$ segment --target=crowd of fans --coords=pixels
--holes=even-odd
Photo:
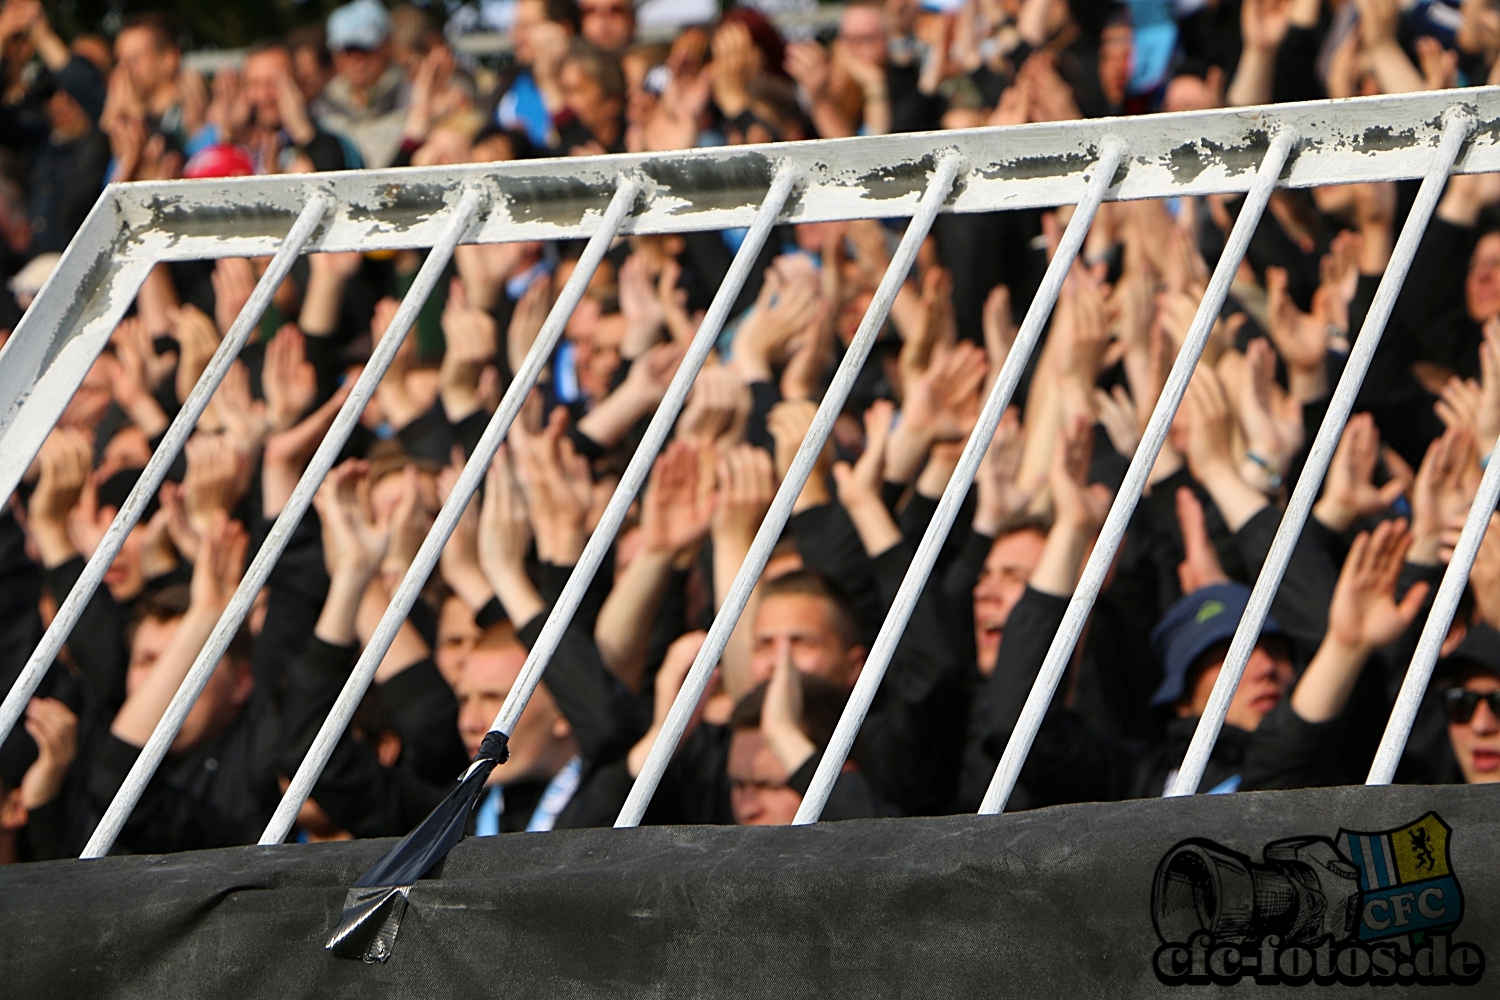
[[[784,39],[764,10],[738,5],[666,45],[636,44],[630,0],[514,0],[514,68],[498,76],[459,58],[423,9],[353,0],[318,27],[257,46],[207,81],[184,67],[174,24],[155,13],[128,18],[114,38],[58,38],[38,0],[4,0],[0,165],[0,330],[12,329],[106,182],[470,162],[1060,120],[1482,84],[1500,70],[1500,10],[1487,1],[1301,0],[851,2],[831,42]],[[1415,190],[1408,183],[1275,192],[1009,807],[1160,796],[1177,770]],[[913,617],[824,816],[930,815],[977,808],[1243,199],[1226,196],[1103,205]],[[796,809],[1070,210],[939,217],[647,813],[648,823],[788,823]],[[1236,696],[1201,788],[1214,793],[1362,781],[1500,424],[1500,175],[1449,181]],[[472,821],[478,835],[612,823],[880,278],[904,223],[854,222],[777,228],[646,486],[521,719]],[[619,240],[595,275],[558,348],[297,820],[301,841],[405,834],[444,796],[490,726],[745,234],[732,231]],[[255,842],[578,257],[576,243],[462,246],[124,830],[117,850],[155,852]],[[312,254],[298,262],[0,754],[0,862],[76,855],[156,725],[413,279],[421,252]],[[266,265],[263,259],[157,266],[0,517],[0,690],[17,674]],[[1500,532],[1489,533],[1397,777],[1414,783],[1500,780]]]

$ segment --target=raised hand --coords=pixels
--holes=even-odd
[[[68,770],[77,755],[78,717],[64,702],[53,698],[32,698],[27,706],[24,725],[36,744],[39,756],[26,771],[21,782],[22,803],[29,810],[34,810],[54,800],[62,791]]]
[[[234,321],[243,309],[255,287],[256,278],[251,261],[245,258],[225,257],[217,262],[211,276],[211,282],[215,296],[215,322],[221,337],[226,335]]]
[[[1276,357],[1273,348],[1260,337],[1249,344],[1243,357],[1232,351],[1221,357],[1218,371],[1246,438],[1247,459],[1253,468],[1241,468],[1242,476],[1272,493],[1290,469],[1291,462],[1302,445],[1304,436],[1300,402],[1283,391],[1275,380]]]
[[[840,503],[844,506],[856,528],[867,553],[873,556],[886,551],[901,541],[902,535],[886,507],[882,496],[886,447],[895,413],[894,405],[889,400],[876,400],[864,413],[865,443],[864,450],[856,463],[834,462],[832,469]]]
[[[185,450],[187,469],[182,485],[183,506],[189,527],[200,540],[212,527],[218,514],[228,515],[240,500],[241,460],[234,445],[225,436],[196,433],[186,443]]]
[[[751,391],[727,366],[709,363],[700,370],[678,422],[676,432],[678,439],[692,442],[702,447],[728,447],[740,441],[752,404]]]
[[[1022,489],[1018,480],[1025,441],[1019,410],[1014,406],[1007,409],[1000,422],[976,476],[977,503],[973,520],[973,530],[992,538],[1006,522],[1026,509],[1032,498],[1032,492]]]
[[[390,525],[378,523],[371,507],[367,462],[350,458],[331,471],[314,495],[314,505],[321,523],[325,564],[331,580],[346,582],[356,594],[361,594],[380,566],[390,541]],[[351,635],[354,621],[350,616]]]
[[[78,553],[69,531],[69,518],[90,480],[93,452],[92,441],[83,431],[69,428],[56,428],[49,434],[38,454],[39,479],[28,503],[28,525],[37,544],[44,567],[53,568],[73,558]]]
[[[1189,487],[1179,487],[1175,496],[1176,512],[1183,536],[1185,557],[1177,569],[1180,588],[1185,595],[1204,587],[1229,581],[1208,534],[1203,507]]]
[[[185,401],[215,352],[221,339],[213,320],[200,310],[190,304],[179,307],[171,317],[173,334],[179,345],[179,359],[175,382],[176,393],[179,403]]]
[[[676,441],[668,446],[657,459],[642,500],[641,513],[642,543],[647,550],[674,556],[702,542],[709,535],[715,503],[715,488],[711,448],[684,441]]]
[[[767,429],[773,438],[776,476],[778,481],[785,479],[796,454],[808,434],[817,411],[817,405],[810,400],[782,401],[773,407],[767,417]],[[832,443],[826,441],[792,510],[797,512],[827,503],[832,500],[826,484],[832,460]]]
[[[508,326],[506,346],[508,362],[512,371],[519,371],[529,350],[539,334],[553,305],[553,280],[551,275],[542,275],[533,280],[517,302]]]
[[[485,493],[480,515],[478,553],[481,568],[511,619],[524,625],[543,610],[544,606],[526,571],[525,562],[532,540],[532,529],[528,514],[528,501],[513,471],[509,446],[501,445],[487,475]]]
[[[479,410],[483,404],[479,391],[481,373],[488,366],[493,364],[497,349],[497,328],[494,318],[487,312],[468,304],[463,282],[456,278],[451,282],[449,296],[441,319],[446,345],[441,365],[439,395],[449,422],[455,424]]]
[[[788,775],[792,775],[817,751],[817,747],[801,728],[803,707],[801,673],[792,665],[789,645],[782,645],[764,695],[760,731],[766,744]]]
[[[618,271],[618,291],[620,310],[625,320],[626,330],[621,346],[621,357],[631,361],[660,340],[666,319],[665,310],[659,298],[650,260],[644,253],[631,253]]]
[[[784,361],[792,349],[794,340],[805,331],[817,314],[820,292],[818,276],[811,262],[801,255],[787,255],[776,259],[766,272],[764,284],[750,313],[741,321],[734,338],[732,363],[746,382],[771,381],[773,366]]]
[[[723,550],[737,552],[739,560],[747,552],[775,495],[775,480],[771,457],[762,449],[746,444],[739,444],[727,450],[718,457],[716,504],[711,520],[711,531],[716,552]]]
[[[153,369],[156,355],[139,317],[131,317],[122,321],[110,337],[117,363],[111,368],[111,389],[115,401],[137,427],[149,438],[164,432],[170,422],[153,393],[155,382]]]
[[[212,613],[215,618],[222,613],[240,582],[244,565],[244,558],[248,543],[248,535],[240,522],[229,519],[225,513],[218,511],[202,537],[198,558],[195,564],[190,586],[190,603],[196,609]]]
[[[1314,296],[1313,313],[1303,313],[1287,293],[1288,277],[1284,268],[1267,268],[1266,275],[1270,321],[1269,333],[1277,351],[1287,365],[1289,388],[1293,397],[1304,403],[1316,401],[1327,395],[1328,388],[1325,361],[1328,351],[1330,330],[1333,326],[1328,292],[1321,288]]]
[[[1413,542],[1408,556],[1413,563],[1431,565],[1447,562],[1479,483],[1478,451],[1472,433],[1464,424],[1449,427],[1444,435],[1431,443],[1413,483],[1411,497]]]
[[[1391,451],[1386,452],[1391,477],[1383,486],[1377,487],[1372,479],[1381,453],[1379,434],[1372,417],[1366,412],[1351,416],[1345,428],[1327,474],[1322,495],[1314,507],[1313,514],[1326,527],[1341,533],[1359,519],[1375,516],[1389,509],[1413,483],[1412,470]]]
[[[578,454],[566,433],[568,419],[566,410],[559,406],[552,413],[546,425],[534,436],[517,422],[512,427],[509,438],[518,476],[524,488],[540,560],[560,566],[574,566],[587,541],[587,518],[592,502],[592,476],[588,460]]]
[[[306,360],[306,338],[296,324],[288,323],[283,325],[267,346],[262,379],[269,432],[278,433],[294,426],[310,409],[317,397],[317,378],[314,366]]]

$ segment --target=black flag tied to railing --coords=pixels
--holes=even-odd
[[[431,872],[464,837],[467,824],[493,770],[509,758],[507,735],[493,730],[487,733],[474,759],[451,792],[424,821],[393,846],[354,882],[346,897],[339,925],[324,947],[341,957],[383,962],[389,957],[406,905],[406,893],[411,885]]]

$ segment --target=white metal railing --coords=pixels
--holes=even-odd
[[[1449,172],[1500,171],[1500,87],[1272,107],[736,148],[435,168],[131,184],[108,187],[46,285],[0,354],[0,494],[11,493],[144,280],[157,262],[230,256],[272,256],[272,261],[0,708],[0,740],[10,731],[297,255],[342,250],[432,248],[390,324],[236,592],[88,845],[84,857],[107,854],[459,243],[588,238],[590,241],[262,837],[262,843],[281,843],[614,238],[622,235],[750,227],[697,334],[496,720],[491,735],[504,744],[634,501],[774,224],[904,216],[911,220],[617,822],[622,828],[638,823],[936,214],[1078,205],[875,643],[795,822],[814,822],[819,815],[1004,410],[1038,341],[1064,278],[1102,201],[1243,192],[1248,196],[983,802],[982,813],[1000,812],[1006,801],[1101,586],[1246,247],[1276,185],[1294,187],[1407,178],[1424,180],[1329,408],[1172,793],[1192,794],[1414,254]],[[1490,463],[1430,616],[1370,777],[1371,784],[1390,781],[1500,488],[1500,463]]]

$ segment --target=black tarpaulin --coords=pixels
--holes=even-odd
[[[1301,976],[1314,997],[1352,994],[1365,981],[1392,985],[1378,996],[1496,995],[1500,977],[1480,964],[1500,951],[1495,929],[1500,898],[1500,788],[1399,786],[1243,794],[1063,807],[992,817],[857,821],[800,828],[748,829],[696,827],[574,831],[467,839],[452,850],[439,876],[413,885],[388,962],[372,964],[339,959],[324,950],[352,883],[392,842],[374,841],[56,862],[0,868],[0,992],[6,997],[549,997],[690,996],[1152,997],[1285,995]],[[1250,916],[1233,910],[1237,880],[1252,867],[1288,891]],[[1170,934],[1191,937],[1207,904],[1218,937],[1173,943],[1157,935],[1152,889],[1158,884]],[[1342,936],[1319,947],[1310,936],[1325,924]],[[1246,965],[1261,961],[1277,966],[1263,984]],[[1209,882],[1226,897],[1215,902],[1192,894]],[[1480,969],[1477,987],[1452,985]]]

